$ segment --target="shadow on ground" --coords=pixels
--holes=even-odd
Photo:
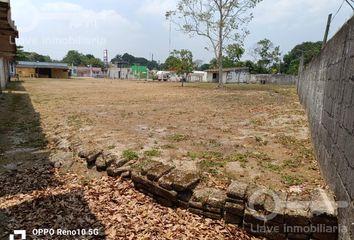
[[[21,82],[11,82],[7,90],[0,94],[0,239],[9,239],[9,234],[16,230],[27,230],[27,239],[33,239],[32,232],[34,228],[55,229],[66,229],[70,230],[79,229],[87,230],[100,229],[101,235],[105,226],[91,212],[83,193],[80,189],[63,193],[50,193],[53,188],[60,188],[63,184],[55,175],[55,171],[49,162],[50,152],[47,148],[47,139],[41,127],[41,118],[34,108],[30,97]],[[105,239],[104,236],[87,237],[69,236],[42,236],[35,239]]]

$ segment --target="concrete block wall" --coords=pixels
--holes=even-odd
[[[308,114],[313,142],[322,173],[327,182],[335,193],[338,201],[342,201],[339,207],[339,222],[344,229],[340,233],[340,239],[354,239],[354,206],[353,202],[354,198],[354,17],[348,21],[326,45],[319,55],[300,73],[299,79],[297,84],[299,97],[306,109]]]
[[[296,84],[297,76],[292,75],[278,74],[252,74],[250,77],[250,81],[248,82],[255,84],[260,84],[263,82],[267,84],[289,85],[294,85]]]

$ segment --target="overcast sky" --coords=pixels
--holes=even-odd
[[[150,59],[153,53],[156,60],[164,61],[168,55],[169,48],[168,25],[165,19],[165,11],[175,8],[177,0],[71,0],[12,0],[12,14],[20,33],[19,44],[24,46],[27,51],[35,51],[41,54],[48,55],[55,59],[62,59],[68,50],[75,49],[87,54],[91,53],[98,57],[102,58],[104,49],[108,50],[110,59],[117,54],[130,53],[136,56],[141,56]],[[281,47],[283,55],[296,45],[304,41],[322,41],[328,14],[336,12],[343,0],[264,0],[254,10],[254,19],[249,26],[250,33],[245,42],[246,49],[250,49],[260,39],[268,38]],[[177,31],[175,26],[172,33],[173,38],[172,43],[172,49],[180,49],[184,48],[192,50],[195,59],[201,59],[207,62],[213,57],[212,53],[205,50],[206,40],[199,38],[192,39]],[[331,31],[331,37],[352,15],[352,10],[345,4],[334,20]]]

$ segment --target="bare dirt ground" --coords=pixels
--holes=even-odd
[[[97,141],[114,149],[113,145],[126,144],[134,149],[134,143],[129,144],[129,123],[120,124],[121,119],[113,120],[120,115],[119,109],[105,120],[104,127],[98,123],[110,113],[102,114],[101,109],[107,111],[104,106],[109,105],[113,108],[119,107],[124,108],[119,101],[119,96],[126,91],[116,83],[94,81],[58,80],[31,80],[24,83],[11,83],[9,90],[0,96],[0,239],[9,239],[9,235],[16,229],[27,230],[27,239],[190,239],[255,239],[236,227],[223,222],[205,219],[182,210],[162,207],[149,198],[135,190],[130,182],[125,182],[120,179],[104,177],[93,170],[87,170],[85,165],[78,165],[75,172],[65,172],[52,168],[49,162],[51,150],[48,145],[48,139],[58,133],[76,138],[91,137],[85,141]],[[68,230],[72,232],[80,229],[81,236],[48,236],[35,236],[34,229]],[[136,83],[123,83],[123,85],[137,87],[142,86]],[[113,84],[117,92],[110,92],[111,98],[104,91],[112,90]],[[92,86],[90,90],[86,89],[87,84]],[[127,130],[126,138],[121,134]],[[128,104],[127,112],[131,111]]]
[[[320,175],[309,138],[308,122],[303,109],[298,100],[295,87],[248,85],[229,85],[226,90],[217,90],[213,84],[188,84],[183,88],[177,83],[167,83],[128,81],[94,80],[26,80],[23,87],[29,92],[33,107],[40,116],[40,124],[47,139],[56,135],[63,135],[80,144],[96,144],[106,149],[120,153],[127,152],[137,154],[143,159],[153,159],[174,165],[178,168],[199,170],[203,178],[203,185],[225,188],[231,180],[242,180],[263,185],[275,190],[291,190],[305,193],[316,187],[324,185]]]

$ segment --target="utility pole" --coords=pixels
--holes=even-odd
[[[171,54],[172,50],[172,18],[175,13],[175,11],[167,11],[165,15],[167,20],[169,21],[169,55]]]
[[[332,14],[329,14],[328,18],[327,23],[326,29],[323,42],[322,48],[324,48],[327,42],[330,28],[332,19]]]

